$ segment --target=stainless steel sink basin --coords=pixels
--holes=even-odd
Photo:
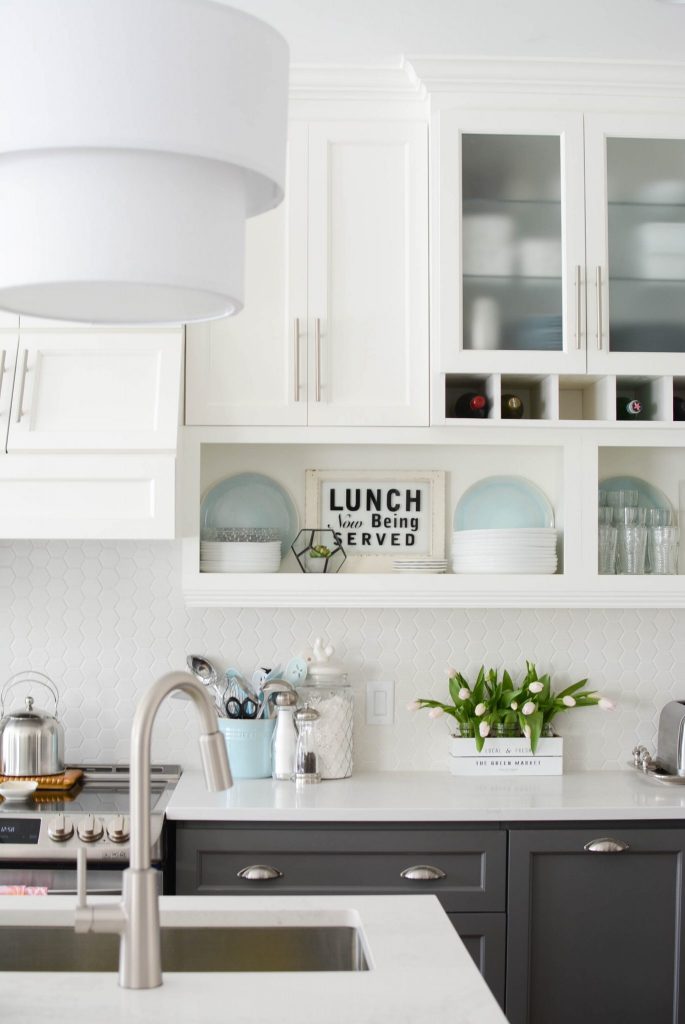
[[[285,927],[264,927],[162,928],[162,969],[169,972],[365,971],[369,969],[359,930],[353,926]],[[0,926],[0,971],[87,972],[114,972],[118,969],[119,937],[111,934],[77,934],[73,929],[64,927],[28,927]]]

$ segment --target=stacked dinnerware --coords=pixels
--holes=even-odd
[[[415,557],[396,558],[392,561],[392,570],[395,572],[414,574],[440,574],[445,572],[447,568],[447,560],[427,557]]]
[[[529,528],[472,529],[455,531],[453,535],[452,552],[452,569],[456,573],[486,574],[490,573],[529,574],[554,574],[557,569],[557,532],[555,528]]]
[[[200,547],[200,572],[252,573],[262,573],[279,572],[282,554],[281,541],[277,537],[278,531],[266,528],[221,528],[203,532]]]

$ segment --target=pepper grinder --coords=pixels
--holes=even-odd
[[[321,779],[317,746],[315,724],[320,717],[318,711],[306,704],[295,713],[295,720],[299,731],[295,754],[295,782],[299,784],[319,783]]]

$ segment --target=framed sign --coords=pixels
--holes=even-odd
[[[441,471],[388,471],[306,470],[305,519],[307,527],[327,528],[334,530],[347,555],[347,568],[374,572],[388,568],[393,559],[415,556],[443,558],[445,548],[445,473]]]

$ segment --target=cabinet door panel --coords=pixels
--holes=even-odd
[[[18,337],[16,331],[0,331],[0,457],[5,453],[10,419],[10,414],[18,344]]]
[[[505,988],[505,961],[506,915],[502,914],[448,914],[450,920],[499,1004],[504,1008]]]
[[[26,331],[21,333],[7,451],[68,450],[173,450],[177,440],[182,343],[182,331],[144,332],[92,331],[49,333]]]
[[[309,130],[309,277],[310,351],[309,424],[371,425],[427,424],[428,420],[428,347],[427,130],[424,124],[412,123],[311,123]]]
[[[510,840],[506,1011],[511,1024],[606,1024],[607,1020],[630,1024],[674,1024],[685,1018],[678,980],[683,977],[682,929],[683,901],[682,875],[685,834],[684,830],[599,830],[511,831]],[[608,835],[629,845],[622,853],[593,853],[585,851],[585,844]]]
[[[685,373],[685,154],[685,131],[680,115],[591,114],[585,118],[587,201],[588,265],[588,369],[592,372],[619,373]]]
[[[444,373],[472,370],[479,372],[585,372],[585,318],[583,276],[585,260],[582,114],[578,113],[469,112],[450,110],[439,113],[434,121],[435,195],[432,201],[433,257],[432,331],[437,368]]]
[[[290,129],[286,199],[277,209],[248,220],[246,228],[245,305],[240,314],[202,324],[187,325],[186,331],[186,424],[191,425],[305,425],[307,412],[307,243],[306,230],[307,125],[293,124]]]

